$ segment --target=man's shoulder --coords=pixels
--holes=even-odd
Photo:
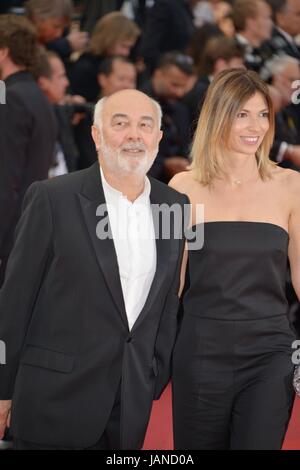
[[[62,192],[66,193],[69,192],[79,191],[81,187],[83,181],[88,175],[91,170],[91,166],[89,168],[72,172],[64,175],[57,176],[53,178],[45,180],[40,183],[47,189],[47,191],[51,193]]]
[[[22,96],[26,96],[29,90],[35,93],[40,93],[41,91],[38,85],[32,76],[28,73],[19,73],[13,74],[7,78],[6,82],[6,88],[7,92],[13,95],[14,94]]]
[[[42,91],[33,78],[28,74],[23,76],[25,77],[20,76],[20,78],[17,76],[8,81],[6,87],[6,101],[7,105],[16,105],[24,108],[24,113],[26,109],[26,115],[31,115],[36,107],[36,106],[43,107],[43,109],[52,109],[51,105]]]

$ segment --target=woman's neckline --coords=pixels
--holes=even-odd
[[[280,225],[273,223],[269,222],[253,221],[230,220],[226,221],[221,220],[219,221],[205,221],[197,224],[193,224],[191,228],[195,227],[202,224],[206,225],[211,224],[247,224],[264,225],[268,226],[273,227],[281,231],[288,237],[289,237],[289,233],[288,232],[285,228]]]

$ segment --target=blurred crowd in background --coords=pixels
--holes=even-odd
[[[98,157],[90,133],[94,106],[99,98],[127,88],[136,88],[150,95],[160,103],[163,111],[163,137],[156,160],[149,174],[166,183],[175,174],[186,169],[189,162],[189,150],[198,117],[208,86],[218,72],[232,67],[246,67],[254,70],[268,83],[276,112],[276,135],[270,157],[283,166],[300,170],[300,106],[296,104],[300,97],[300,0],[126,0],[0,0],[0,77],[6,84],[6,106],[0,106],[0,156],[1,160],[0,183],[0,287],[3,280],[6,263],[13,243],[13,233],[20,214],[23,196],[31,182],[89,167]]]
[[[14,48],[21,62],[29,71],[53,108],[58,132],[53,157],[49,168],[51,176],[87,167],[97,158],[90,134],[93,106],[98,99],[124,88],[138,88],[155,98],[162,105],[164,135],[157,160],[149,173],[166,182],[176,173],[185,169],[188,163],[189,146],[206,91],[215,74],[226,68],[245,66],[256,71],[269,83],[276,111],[277,131],[271,157],[285,166],[300,168],[300,143],[299,108],[292,103],[292,96],[298,93],[291,85],[300,78],[300,0],[237,0],[233,1],[163,0],[109,0],[44,0],[14,1],[2,0],[0,6],[1,14],[13,13],[14,17],[3,16],[0,25],[0,47]],[[35,51],[35,44],[29,43],[30,30],[40,48]],[[20,43],[10,44],[19,28]],[[30,55],[28,64],[26,54]]]

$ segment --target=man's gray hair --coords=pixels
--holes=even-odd
[[[26,11],[27,15],[31,18],[35,17],[40,19],[57,18],[61,18],[70,19],[73,11],[73,5],[71,0],[28,0],[25,4]]]
[[[268,61],[267,65],[269,70],[270,70],[272,76],[274,76],[283,72],[288,65],[292,64],[300,66],[300,61],[295,58],[291,56],[283,54],[277,56],[273,59],[269,61]]]
[[[104,105],[107,99],[107,97],[102,97],[97,103],[95,107],[94,114],[94,118],[93,125],[99,129],[100,130],[102,130],[102,121],[103,111]],[[157,116],[158,120],[159,128],[161,128],[162,116],[162,110],[160,104],[155,100],[149,97],[149,98],[153,104],[157,112]]]

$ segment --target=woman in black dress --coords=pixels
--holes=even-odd
[[[292,279],[296,294],[300,297],[300,175],[294,171],[280,168],[268,157],[274,134],[274,113],[267,87],[255,73],[242,69],[221,71],[209,87],[193,142],[191,169],[174,177],[170,186],[189,196],[192,207],[192,229],[204,234],[204,243],[202,249],[194,249],[191,242],[186,252],[188,285],[183,296],[183,317],[173,356],[173,404],[175,449],[280,449],[289,420],[294,397],[293,382],[292,344],[295,338],[287,317],[288,305],[285,294],[285,285],[288,257],[290,262]],[[204,205],[204,220],[197,220],[196,204]]]

